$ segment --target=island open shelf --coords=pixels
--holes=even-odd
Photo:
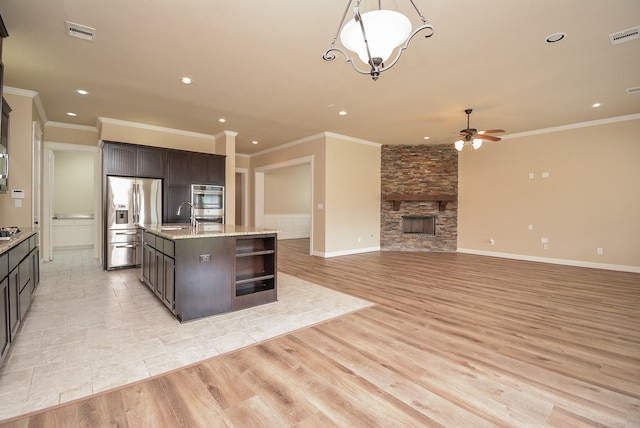
[[[194,229],[188,226],[166,225],[143,225],[144,255],[141,270],[141,279],[181,322],[277,301],[277,231],[247,227],[217,224]]]

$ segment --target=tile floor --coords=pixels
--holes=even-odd
[[[31,308],[0,371],[0,420],[70,401],[156,375],[336,317],[372,305],[367,301],[344,294],[280,273],[278,277],[278,302],[183,324],[179,323],[139,279],[137,269],[106,272],[92,255],[92,250],[67,250],[56,252],[52,262],[42,264],[40,285],[34,296]]]

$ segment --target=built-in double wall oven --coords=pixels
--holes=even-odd
[[[195,215],[197,221],[206,222],[213,222],[224,223],[224,186],[197,184],[191,184],[191,202],[193,206]]]

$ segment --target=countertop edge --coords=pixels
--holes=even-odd
[[[39,231],[39,229],[29,228],[21,228],[21,232],[17,234],[8,241],[0,241],[0,255],[4,254],[14,247],[18,245],[35,234]]]
[[[177,224],[160,224],[156,225],[142,224],[137,226],[144,230],[167,239],[174,240],[223,237],[244,236],[278,234],[280,230],[230,225],[219,225],[223,230],[201,230],[195,231],[189,225],[181,223]],[[178,226],[185,227],[185,229],[175,230],[160,230],[164,227],[175,227]],[[241,229],[236,230],[237,227]]]

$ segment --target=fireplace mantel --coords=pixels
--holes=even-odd
[[[439,203],[439,211],[445,211],[447,202],[457,200],[457,195],[433,194],[387,194],[382,196],[382,200],[392,201],[394,211],[398,211],[402,201],[434,201]]]

